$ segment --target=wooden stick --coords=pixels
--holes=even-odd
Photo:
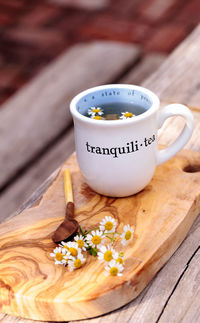
[[[70,170],[68,168],[64,170],[64,186],[65,196],[66,206],[68,202],[73,202],[73,195],[72,186]]]
[[[64,190],[65,194],[66,210],[64,221],[60,224],[52,236],[52,240],[56,243],[58,243],[68,238],[78,231],[79,224],[78,223],[74,218],[74,210],[73,195],[71,177],[70,171],[68,168],[63,171],[64,179]]]

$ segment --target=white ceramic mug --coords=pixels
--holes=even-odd
[[[94,191],[107,196],[118,197],[128,196],[136,193],[140,191],[149,183],[153,176],[156,166],[166,161],[177,153],[187,142],[192,135],[193,127],[193,116],[188,108],[180,104],[170,104],[158,112],[160,104],[159,99],[154,93],[147,89],[142,87],[131,85],[112,84],[95,87],[82,92],[74,97],[70,105],[70,109],[73,117],[75,128],[75,141],[77,157],[80,168],[86,182]],[[145,112],[132,118],[125,120],[94,120],[84,115],[90,107],[99,106],[109,103],[116,103],[114,102],[131,103],[145,108]],[[185,127],[174,143],[167,148],[160,151],[158,149],[157,132],[167,118],[176,115],[184,117],[186,121]]]

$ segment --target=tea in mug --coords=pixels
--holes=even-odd
[[[130,103],[114,102],[116,103],[112,103],[102,104],[104,105],[89,108],[85,116],[95,119],[100,120],[114,120],[129,119],[139,115],[143,113],[147,110],[143,107]]]

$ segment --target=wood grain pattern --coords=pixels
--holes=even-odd
[[[52,233],[63,218],[65,206],[62,170],[38,205],[23,212],[0,226],[0,254],[1,264],[0,268],[1,290],[1,311],[33,319],[58,321],[64,320],[85,318],[102,314],[121,306],[137,296],[178,247],[186,235],[198,213],[200,205],[200,173],[187,173],[181,170],[189,164],[199,163],[199,153],[183,152],[168,162],[158,167],[151,183],[140,193],[132,197],[120,199],[107,198],[96,194],[85,185],[80,175],[74,156],[68,160],[65,166],[70,167],[72,173],[76,211],[76,218],[83,226],[90,227],[94,226],[107,214],[114,216],[120,229],[124,223],[129,223],[136,227],[137,239],[125,250],[126,268],[123,276],[117,278],[107,278],[102,274],[103,268],[95,259],[88,256],[87,263],[81,270],[72,273],[62,267],[55,266],[49,255],[54,245],[51,239]]]
[[[112,323],[131,322],[146,323],[153,322],[151,323],[161,322],[163,316],[166,310],[169,316],[168,322],[181,322],[180,321],[175,312],[177,307],[183,310],[182,301],[190,303],[190,299],[187,295],[187,284],[190,285],[191,278],[187,275],[187,282],[185,286],[185,290],[182,294],[180,298],[176,297],[176,302],[174,302],[173,306],[170,306],[169,301],[179,287],[179,280],[181,283],[181,277],[183,278],[190,266],[190,261],[197,248],[199,247],[200,223],[200,217],[198,217],[184,241],[174,254],[143,291],[139,294],[137,298],[124,307],[114,311],[112,313],[96,318],[80,321],[73,321],[73,323],[77,323],[81,322],[88,323]],[[170,311],[174,313],[173,321],[171,321],[172,317]],[[190,322],[199,322],[188,319],[187,323]],[[198,296],[195,303],[198,303],[199,299]],[[191,312],[191,317],[196,314]],[[192,300],[195,300],[195,294]],[[165,318],[167,323],[167,315]]]

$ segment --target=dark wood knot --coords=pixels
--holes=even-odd
[[[184,172],[191,173],[199,172],[200,170],[200,166],[196,164],[190,164],[186,166],[183,168],[183,170]]]

